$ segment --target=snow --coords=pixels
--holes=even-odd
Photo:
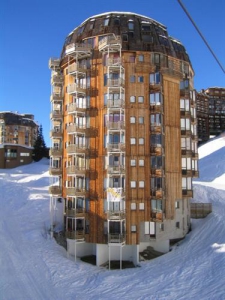
[[[211,202],[213,206],[213,212],[204,219],[192,221],[192,230],[183,241],[173,248],[171,252],[156,259],[139,263],[140,267],[129,269],[109,271],[104,268],[93,266],[67,256],[66,250],[49,237],[48,230],[50,225],[48,188],[49,184],[48,160],[44,159],[40,162],[8,170],[0,169],[0,293],[0,300],[26,300],[97,299],[186,299],[209,299],[218,300],[225,299],[225,190],[224,186],[225,172],[225,139],[222,135],[199,148],[200,163],[200,177],[194,184],[194,201],[201,202]]]

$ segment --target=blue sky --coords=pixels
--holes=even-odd
[[[115,0],[111,1],[93,0],[82,1],[76,0],[2,0],[0,6],[0,111],[17,111],[21,113],[31,113],[35,115],[35,120],[43,126],[44,137],[46,144],[50,146],[49,134],[50,126],[49,116],[50,112],[50,95],[51,91],[50,80],[50,71],[48,67],[48,61],[50,57],[59,57],[66,36],[77,26],[90,16],[109,11],[127,11],[145,15],[158,21],[166,26],[170,35],[180,40],[184,45],[190,57],[195,73],[195,89],[199,89],[215,86],[225,87],[225,75],[204,43],[182,9],[177,0]],[[181,0],[184,4],[221,63],[225,69],[225,0]]]

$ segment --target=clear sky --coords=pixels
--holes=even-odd
[[[21,113],[31,113],[35,115],[35,120],[43,126],[44,137],[46,144],[50,146],[49,134],[50,126],[50,95],[51,91],[50,80],[50,71],[48,67],[48,61],[50,57],[59,57],[66,37],[75,27],[91,16],[105,12],[114,11],[132,12],[148,16],[165,25],[170,35],[180,40],[184,45],[190,57],[195,73],[195,88],[199,90],[214,86],[225,87],[225,75],[180,6],[177,0],[115,0],[111,1],[95,0],[65,0],[1,0],[0,6],[0,111],[17,111]],[[182,1],[224,68],[225,68],[225,0],[182,0]]]

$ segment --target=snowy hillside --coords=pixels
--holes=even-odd
[[[72,257],[67,257],[67,252],[48,236],[47,231],[49,227],[49,201],[48,190],[49,180],[47,160],[10,170],[0,170],[0,300],[37,300],[108,299],[209,299],[218,300],[225,299],[225,137],[221,137],[211,141],[199,149],[200,161],[200,178],[195,181],[194,192],[194,201],[201,202],[213,202],[213,212],[207,218],[200,220],[193,220],[192,230],[184,241],[167,254],[156,259],[140,263],[140,268],[111,271],[93,266],[79,261],[75,263]]]

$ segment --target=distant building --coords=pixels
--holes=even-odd
[[[214,136],[219,134],[225,131],[225,88],[219,87],[210,87],[205,90],[201,90],[201,91],[197,93],[196,104],[197,109],[196,110],[197,114],[198,126],[197,125],[198,131],[198,136],[199,144],[207,141],[211,137],[209,136]]]
[[[32,162],[32,152],[34,143],[37,137],[38,128],[38,124],[34,120],[34,116],[31,114],[22,114],[11,112],[0,112],[0,168],[13,168],[18,166],[27,164]]]
[[[131,260],[136,265],[139,261],[139,253],[149,246],[163,253],[169,251],[171,241],[184,238],[190,227],[190,200],[193,196],[192,177],[198,177],[196,98],[193,83],[194,72],[186,50],[180,41],[169,36],[166,27],[153,19],[133,13],[111,12],[88,18],[69,34],[63,47],[61,58],[51,58],[48,65],[52,71],[51,77],[52,91],[50,100],[52,108],[51,125],[50,172],[52,183],[49,189],[51,200],[52,224],[54,228],[54,210],[57,199],[61,197],[65,200],[64,221],[64,230],[67,241],[67,249],[69,253],[79,257],[85,255],[96,255],[96,264],[100,265],[111,260]]]

